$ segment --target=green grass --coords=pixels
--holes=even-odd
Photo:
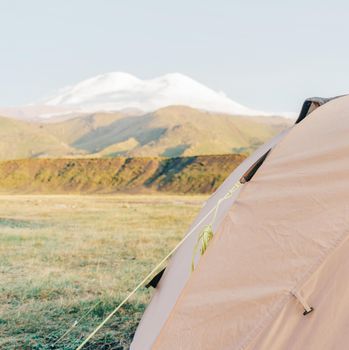
[[[85,336],[97,326],[103,319],[180,239],[195,216],[206,196],[143,196],[139,195],[97,196],[33,196],[0,196],[0,349],[75,349]],[[132,336],[152,293],[143,287],[96,336],[85,349],[128,349]],[[100,303],[67,337],[53,348],[53,343],[78,319],[96,303]]]

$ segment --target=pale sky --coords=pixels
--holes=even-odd
[[[112,71],[123,71],[146,79],[173,72],[183,73],[214,89],[223,91],[232,99],[253,108],[270,111],[298,111],[304,98],[315,95],[330,96],[349,92],[349,2],[344,0],[320,1],[294,0],[290,1],[226,0],[0,0],[0,106],[19,105],[32,102],[50,94],[57,89],[101,73]]]

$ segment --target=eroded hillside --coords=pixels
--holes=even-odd
[[[142,157],[128,158],[120,157],[109,159],[33,159],[4,161],[0,162],[0,192],[5,193],[106,193],[127,192],[140,193],[150,191],[155,191],[173,193],[212,193],[223,181],[241,162],[245,157],[241,155],[217,155],[215,156],[202,156],[167,158],[158,158]]]

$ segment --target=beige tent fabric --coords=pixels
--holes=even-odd
[[[341,309],[348,309],[349,298],[346,282],[348,269],[347,262],[339,269],[344,275],[333,276],[337,273],[336,261],[342,261],[349,251],[341,252],[349,233],[349,97],[341,97],[320,107],[292,129],[270,154],[252,180],[244,186],[238,198],[219,228],[208,249],[188,281],[152,349],[264,349],[344,349],[343,344],[349,344],[348,319],[347,313]],[[302,316],[303,308],[293,294],[298,291],[315,310],[308,315]],[[327,320],[325,314],[329,315],[333,327],[330,332],[325,332]],[[336,285],[328,287],[332,281]]]
[[[254,341],[248,348],[249,350],[272,349],[278,350],[291,349],[322,350],[320,349],[333,350],[339,350],[348,349],[349,343],[349,282],[348,278],[349,274],[349,240],[347,236],[343,242],[337,247],[321,265],[319,269],[304,285],[301,290],[306,299],[310,300],[315,308],[313,313],[305,317],[302,314],[302,309],[295,298],[291,298],[272,322]]]
[[[187,239],[174,255],[171,260],[155,291],[150,304],[147,308],[138,327],[131,346],[131,350],[146,350],[151,348],[174,305],[179,295],[191,274],[191,266],[193,253],[198,237],[202,230],[202,227],[211,222],[212,214],[202,224],[199,228],[192,233],[191,237]],[[280,142],[290,130],[285,130],[261,147],[251,156],[238,166],[219,188],[210,198],[195,220],[190,229],[196,226],[199,221],[214,207],[219,199],[223,197],[240,178],[246,170],[271,148]],[[221,203],[215,222],[214,230],[225,216],[236,198],[239,192],[238,190],[232,197]]]

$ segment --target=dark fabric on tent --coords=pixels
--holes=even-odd
[[[156,288],[156,287],[158,284],[166,268],[165,268],[162,270],[154,276],[150,282],[146,285],[146,289],[147,288],[151,287]]]
[[[295,123],[296,124],[300,123],[308,115],[317,108],[326,103],[334,99],[344,96],[345,95],[340,95],[342,96],[337,96],[329,98],[316,97],[308,98],[304,101],[300,114]]]
[[[263,163],[267,157],[270,151],[269,149],[265,154],[256,161],[244,174],[241,178],[240,181],[241,183],[245,183],[250,181],[255,174],[259,168]]]

